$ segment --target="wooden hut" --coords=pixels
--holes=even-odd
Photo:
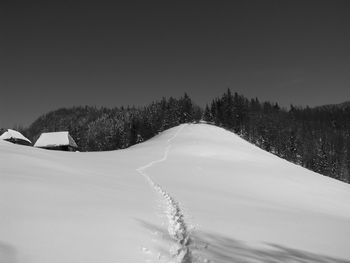
[[[34,147],[42,148],[52,150],[71,151],[75,151],[79,148],[74,140],[70,135],[68,131],[62,131],[60,132],[56,132],[42,133],[34,145]]]
[[[11,129],[9,129],[3,133],[0,137],[0,139],[11,142],[16,144],[25,145],[32,145],[32,143],[29,139],[24,136],[19,132]]]

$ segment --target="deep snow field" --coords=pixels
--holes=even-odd
[[[283,160],[252,145],[229,131],[206,124],[189,124],[179,126],[166,131],[148,141],[124,150],[94,153],[66,152],[51,151],[18,145],[0,141],[0,263],[69,263],[170,262],[184,263],[197,262],[350,262],[350,185],[317,174]]]

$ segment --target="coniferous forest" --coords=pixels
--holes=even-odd
[[[58,109],[41,116],[28,127],[21,130],[25,136],[35,142],[42,132],[46,132],[68,130],[77,143],[80,151],[100,151],[122,149],[151,138],[160,132],[183,123],[196,122],[203,120],[232,131],[261,148],[287,160],[319,173],[346,182],[350,183],[350,104],[332,105],[314,108],[292,106],[288,109],[280,107],[277,103],[261,102],[256,98],[250,99],[228,90],[221,97],[215,99],[203,109],[196,105],[187,94],[178,99],[172,98],[164,98],[144,107],[97,108],[88,106]]]
[[[143,107],[139,107],[101,108],[91,107],[87,106],[83,107],[64,108],[53,111],[40,117],[27,128],[22,130],[23,134],[35,142],[42,132],[63,131],[69,131],[79,147],[79,151],[105,151],[125,148],[148,139],[154,136],[160,132],[183,123],[198,121],[202,118],[202,112],[200,108],[194,105],[188,95],[186,94],[179,99],[169,98],[154,102],[147,106]]]
[[[222,97],[214,100],[210,106],[206,106],[204,113],[204,120],[226,128],[235,132],[245,139],[261,148],[287,160],[324,175],[350,183],[350,104],[346,103],[338,105],[332,105],[314,108],[305,108],[290,106],[289,110],[281,108],[277,103],[261,102],[257,99],[253,99],[249,100],[242,95],[232,94],[229,89]]]

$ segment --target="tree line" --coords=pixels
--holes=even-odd
[[[166,98],[153,102],[149,105],[144,107],[118,107],[110,109],[103,107],[100,108],[87,106],[83,107],[63,108],[48,113],[40,117],[27,128],[22,129],[22,133],[35,143],[41,133],[67,130],[72,136],[79,147],[79,151],[105,151],[125,148],[148,139],[154,136],[160,132],[183,123],[199,121],[202,115],[200,108],[193,103],[189,96],[185,93],[181,98],[177,99],[171,97],[167,99]]]
[[[289,110],[280,107],[277,103],[261,102],[256,98],[250,100],[243,96],[228,90],[222,97],[213,100],[211,104],[205,107],[203,118],[207,121],[228,129],[233,131],[245,139],[261,148],[287,160],[321,174],[350,183],[350,105],[348,104],[323,106],[314,108],[306,107],[296,107],[291,105]]]
[[[64,108],[50,112],[40,117],[28,127],[21,130],[24,135],[35,142],[42,132],[47,132],[68,130],[77,143],[80,151],[101,151],[123,149],[148,139],[165,130],[183,123],[196,122],[203,120],[232,131],[261,148],[287,160],[324,175],[350,183],[350,105],[338,105],[313,108],[292,106],[288,109],[280,107],[278,103],[260,102],[257,98],[249,99],[228,89],[221,97],[215,99],[203,109],[196,105],[186,93],[181,98],[163,98],[144,107],[120,107],[112,108],[82,107]]]

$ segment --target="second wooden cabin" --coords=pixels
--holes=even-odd
[[[61,132],[56,132],[42,133],[34,145],[34,147],[42,148],[52,150],[71,151],[75,151],[79,148],[78,147],[76,143],[72,137],[70,135],[68,131],[59,131]]]

